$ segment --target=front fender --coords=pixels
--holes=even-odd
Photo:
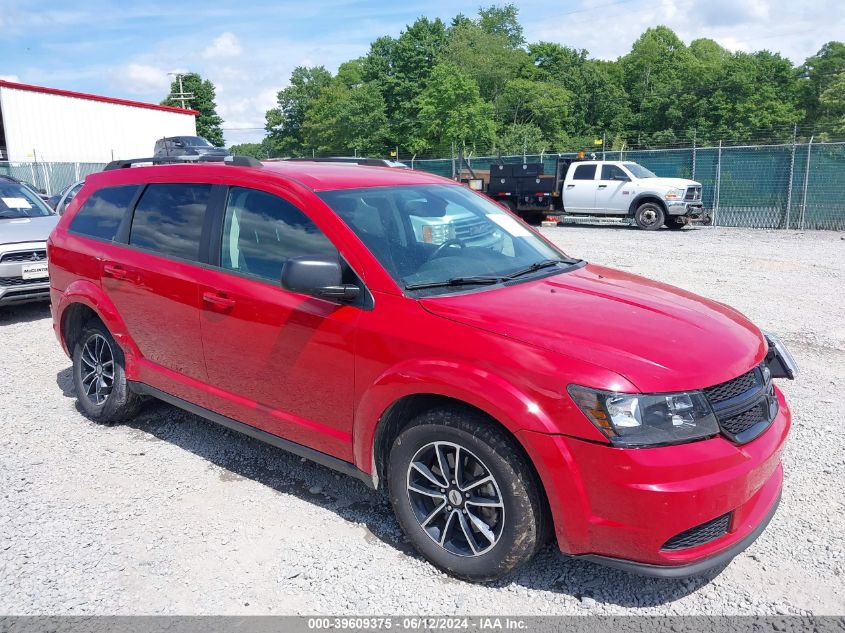
[[[129,333],[125,323],[113,303],[105,292],[96,284],[88,280],[77,280],[69,284],[62,293],[56,311],[56,322],[59,326],[59,331],[62,348],[69,356],[73,353],[68,347],[63,335],[66,314],[68,308],[75,304],[82,304],[94,311],[103,322],[125,355],[127,379],[135,379],[135,360],[140,357],[140,353]]]
[[[374,460],[374,443],[378,427],[386,411],[395,403],[406,396],[417,395],[435,395],[448,397],[471,405],[486,413],[503,425],[514,435],[521,429],[545,433],[555,433],[556,425],[548,412],[531,396],[522,391],[505,378],[486,369],[461,362],[433,359],[416,359],[392,367],[381,375],[362,395],[356,410],[353,425],[353,454],[356,465],[367,473],[372,472]]]

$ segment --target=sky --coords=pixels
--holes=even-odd
[[[212,80],[216,84],[218,112],[223,118],[227,144],[262,139],[265,111],[274,105],[276,92],[287,85],[291,71],[298,65],[324,65],[333,72],[341,62],[366,54],[371,41],[383,35],[396,36],[419,16],[439,17],[448,22],[457,12],[473,16],[480,5],[503,4],[489,0],[470,2],[435,0],[340,0],[227,2],[183,0],[129,2],[80,0],[0,0],[0,79],[158,103],[169,93],[170,71],[194,71]],[[588,50],[593,58],[612,59],[624,54],[646,28],[665,23],[686,42],[708,36],[733,51],[773,50],[800,64],[829,40],[845,40],[845,1],[831,0],[517,0],[527,41],[550,41]]]

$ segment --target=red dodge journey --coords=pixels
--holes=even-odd
[[[53,232],[47,248],[55,333],[72,362],[79,407],[91,419],[110,424],[133,417],[145,397],[154,397],[387,490],[406,537],[427,560],[457,577],[477,581],[494,580],[525,564],[550,537],[564,553],[641,574],[682,578],[725,564],[756,539],[778,508],[782,483],[781,452],[790,427],[790,411],[773,378],[794,378],[797,368],[781,341],[722,304],[641,277],[573,259],[494,202],[460,184],[419,171],[326,162],[259,162],[239,156],[226,162],[130,167],[130,160],[89,177]]]

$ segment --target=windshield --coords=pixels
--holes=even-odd
[[[22,184],[0,181],[0,219],[10,219],[32,217],[40,217],[52,215],[53,213],[35,192]]]
[[[629,170],[634,177],[642,179],[647,178],[655,178],[658,176],[646,168],[636,163],[623,163],[624,167]]]
[[[509,276],[528,277],[538,274],[558,272],[576,262],[537,236],[494,202],[459,185],[415,185],[411,186],[377,187],[323,192],[320,196],[356,234],[403,289],[431,294],[453,291],[455,286],[481,286],[507,282]]]
[[[185,145],[192,147],[214,147],[211,143],[205,139],[201,137],[181,137],[181,139]]]

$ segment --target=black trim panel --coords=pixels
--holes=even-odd
[[[618,569],[637,575],[668,579],[680,579],[700,575],[716,567],[727,564],[752,544],[765,529],[778,509],[781,498],[780,494],[764,519],[745,537],[726,549],[703,560],[690,564],[674,566],[649,564],[598,555],[582,555],[572,556],[575,558]]]
[[[312,461],[331,469],[363,481],[370,489],[375,487],[371,476],[359,469],[355,465],[302,445],[269,433],[262,430],[209,410],[190,402],[140,382],[129,381],[130,388],[139,394],[152,396],[229,429],[243,434],[268,444]]]

